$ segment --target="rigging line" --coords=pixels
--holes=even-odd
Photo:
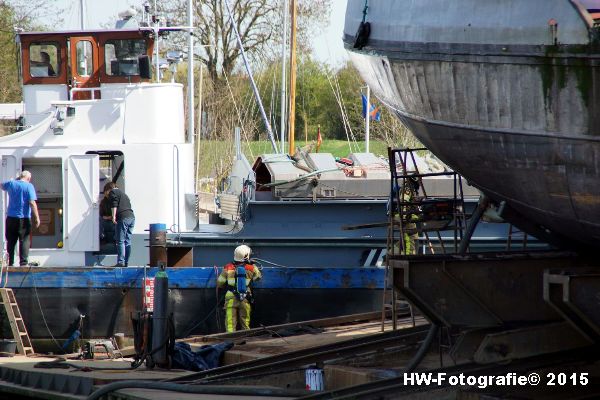
[[[254,109],[253,105],[256,105],[255,97],[253,95],[251,88],[247,88],[243,96],[243,100],[242,113],[242,117],[243,123],[247,124],[251,127],[252,133],[255,129],[254,122],[254,115],[252,112]],[[260,86],[261,84],[261,75],[258,78],[258,87],[259,93],[261,90]],[[249,146],[249,141],[247,138],[246,141]]]
[[[253,96],[252,91],[250,88],[246,88],[243,92],[241,104],[243,105],[240,107],[242,110],[242,118],[246,123],[248,119],[248,113],[253,100],[252,98]],[[260,80],[259,83],[260,85]]]
[[[252,133],[259,132],[258,128],[256,124],[255,115],[255,108],[254,106],[258,105],[255,97],[249,89],[246,93],[245,100],[246,105],[243,109],[244,119],[245,123],[249,124],[252,128]],[[264,92],[264,81],[263,77],[260,73],[257,78],[257,86],[259,93]]]
[[[346,134],[349,148],[350,152],[352,152],[352,147],[351,138],[348,130],[349,126],[347,115],[345,114],[339,92],[339,88],[333,84],[333,76],[326,75],[331,88],[337,103],[340,109],[340,113],[342,117],[343,126]]]
[[[271,110],[272,126],[274,130],[275,137],[277,142],[279,138],[279,134],[277,126],[276,116],[277,106],[278,108],[277,94],[279,87],[277,81],[277,72],[276,68],[273,68],[272,85],[271,99],[270,104],[271,102]]]
[[[273,133],[270,125],[265,113],[264,109],[260,100],[260,96],[256,87],[251,69],[247,59],[240,35],[237,28],[230,5],[228,0],[223,0],[229,14],[232,29],[235,33],[236,38],[238,43],[240,52],[244,61],[245,66],[257,100],[264,122],[266,126],[268,136],[273,148],[273,151],[277,153],[278,152],[278,148],[274,140]]]
[[[344,115],[344,111],[341,105],[341,104],[338,93],[336,91],[332,83],[331,77],[327,73],[326,75],[327,79],[329,83],[339,108],[340,108],[340,112],[342,116],[342,118],[344,130],[346,134],[348,144],[350,152],[352,152],[352,148],[350,138],[346,121],[346,116]]]
[[[335,85],[337,95],[339,99],[341,109],[345,119],[346,125],[348,129],[351,143],[355,145],[354,151],[359,152],[360,150],[356,142],[356,138],[353,132],[345,105],[339,81],[336,75],[333,75],[333,81]]]
[[[259,92],[264,93],[266,88],[269,84],[269,74],[262,71],[258,76],[258,80]],[[272,153],[268,148],[268,139],[264,144],[259,130],[259,140],[257,148],[262,153]],[[256,108],[254,107],[250,108],[249,104],[249,111],[253,111],[249,116],[252,122],[256,122]],[[275,141],[278,142],[279,140],[279,135],[276,135],[278,131],[276,127],[277,126],[275,122],[271,121],[274,134]],[[274,70],[273,75],[272,82],[272,86],[276,81],[276,70]],[[256,103],[256,99],[250,94],[249,102],[253,102]],[[271,109],[273,109],[273,99],[276,97],[272,94],[270,99],[271,103]],[[274,116],[270,117],[274,119]]]
[[[259,92],[265,92],[265,89],[269,83],[269,80],[267,74],[259,74],[258,79]],[[255,116],[256,112],[254,107],[250,107],[250,103],[248,106],[248,119],[253,123],[257,122]],[[258,148],[262,154],[269,151],[265,148],[264,148],[262,142],[261,144],[259,140],[259,144]],[[254,102],[256,105],[256,100],[253,95],[249,98],[249,102]],[[257,125],[258,136],[260,140],[260,131]],[[268,148],[268,140],[266,144]]]
[[[264,259],[253,257],[252,259],[257,261],[271,265],[278,267],[289,268],[295,268],[288,265],[284,265],[280,264]]]
[[[192,331],[205,322],[216,312],[220,305],[222,298],[221,300],[217,299],[217,305],[214,307],[212,309],[204,318],[197,323],[191,328],[187,330],[183,337],[186,337],[190,335]]]
[[[58,342],[53,335],[48,325],[43,311],[42,306],[40,301],[34,274],[31,274],[34,290],[35,295],[42,318],[42,319],[47,330],[49,334],[53,341],[60,350],[63,351],[62,347],[60,346]]]
[[[264,94],[266,88],[269,84],[269,78],[268,74],[262,72],[259,76],[259,86],[263,85],[261,90]],[[272,108],[273,100],[274,96],[271,96],[271,106]],[[273,75],[273,79],[272,82],[274,83],[275,79],[275,75]],[[277,143],[277,135],[274,135],[275,140]],[[258,147],[263,150],[262,144]],[[261,153],[267,152],[266,148],[263,152],[262,150]],[[260,138],[260,130],[259,132],[259,140]],[[256,101],[254,98],[254,102],[256,103]],[[254,116],[253,119],[254,121]],[[273,124],[272,127],[274,126]]]
[[[350,136],[355,146],[355,148],[356,152],[360,152],[360,149],[358,145],[356,137],[352,129],[346,108],[344,100],[342,91],[341,90],[337,76],[334,76],[334,81],[338,90],[342,108],[345,116],[348,123],[348,128],[350,132]]]
[[[227,86],[233,102],[234,106],[235,109],[238,116],[238,120],[240,124],[240,128],[242,132],[244,135],[246,141],[248,141],[248,136],[243,124],[240,111],[234,96],[229,79],[226,72],[223,69],[223,74],[225,78]],[[249,151],[252,159],[254,159],[254,157],[251,146],[250,148],[249,146]]]

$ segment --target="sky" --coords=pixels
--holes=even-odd
[[[330,24],[323,33],[314,37],[313,41],[314,55],[319,61],[327,63],[333,66],[340,66],[347,58],[346,52],[343,47],[342,38],[344,20],[346,4],[346,0],[332,0],[332,8]],[[85,20],[86,28],[90,29],[97,28],[109,21],[114,20],[117,14],[126,9],[131,5],[140,5],[144,2],[141,0],[84,0],[85,6],[87,8]],[[59,6],[67,11],[62,16],[64,21],[62,25],[59,29],[79,29],[80,25],[80,17],[79,10],[80,0],[58,0]]]

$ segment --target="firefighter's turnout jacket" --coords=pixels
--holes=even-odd
[[[235,262],[225,265],[217,280],[217,284],[219,288],[226,287],[227,291],[224,302],[226,331],[231,332],[236,331],[238,321],[241,330],[249,329],[250,323],[251,302],[253,301],[251,288],[253,283],[262,278],[260,270],[254,264],[236,263]],[[245,293],[239,293],[237,279],[240,279],[236,276],[237,268],[237,267],[244,264],[245,274]]]

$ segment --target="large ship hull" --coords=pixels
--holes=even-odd
[[[378,97],[398,115],[424,145],[474,185],[498,202],[505,201],[512,211],[513,222],[554,238],[556,242],[592,245],[600,236],[600,115],[597,111],[600,93],[600,58],[590,15],[575,1],[538,1],[478,2],[468,0],[447,5],[440,1],[411,2],[371,2],[367,19],[372,25],[372,33],[365,49],[350,52],[353,63]],[[362,17],[362,1],[349,1],[346,18],[345,40],[347,48],[352,49],[355,30]]]

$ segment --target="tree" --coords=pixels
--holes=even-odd
[[[61,16],[65,10],[58,6],[58,0],[10,0],[6,1],[0,0],[0,5],[4,4],[11,7],[13,11],[13,26],[24,29],[32,29],[41,30],[45,27],[59,25],[62,21]]]
[[[349,61],[345,66],[337,72],[337,80],[339,84],[340,91],[340,95],[343,99],[344,107],[347,111],[349,127],[353,132],[357,140],[364,140],[365,136],[365,120],[362,115],[362,103],[361,92],[366,85],[352,64]],[[370,124],[370,138],[373,140],[378,140],[385,141],[390,147],[398,147],[405,146],[414,147],[420,145],[414,136],[401,122],[393,112],[383,104],[375,96],[371,96],[371,103],[379,107],[381,114],[380,121],[372,121]]]
[[[320,126],[323,138],[355,141],[364,140],[364,119],[362,115],[361,89],[366,85],[350,62],[338,70],[334,70],[327,65],[314,60],[309,53],[301,55],[299,62],[296,97],[296,122],[295,133],[296,139],[302,141],[306,136],[309,141],[316,140],[318,127]],[[381,108],[381,121],[371,122],[370,135],[373,140],[382,140],[394,147],[402,145],[414,145],[416,141],[412,135],[389,110],[382,105],[374,95],[371,100]],[[279,119],[279,110],[277,104],[279,93],[279,88],[274,89],[271,84],[262,84],[261,94],[265,107],[274,110],[272,120],[277,126]],[[280,65],[274,64],[257,74],[257,82],[279,81]]]
[[[13,8],[6,3],[0,2],[0,46],[1,50],[0,55],[0,103],[6,103],[19,102],[21,99],[21,93],[18,76],[17,67],[17,49],[13,28],[15,17]]]
[[[199,58],[207,67],[211,79],[215,81],[231,74],[240,61],[241,53],[230,20],[224,0],[196,0],[194,14],[196,30],[195,35],[199,40],[201,45],[205,46]],[[239,32],[244,49],[249,58],[258,64],[269,63],[279,56],[271,51],[280,41],[282,4],[281,0],[229,0],[236,26]],[[306,39],[312,31],[319,29],[325,25],[328,21],[331,0],[300,0],[298,7],[298,22],[299,42],[307,46],[310,41]],[[185,14],[187,0],[169,0],[164,7],[164,12],[173,20],[181,24],[185,24],[187,20]]]
[[[21,88],[19,83],[18,64],[18,49],[15,39],[15,28],[30,30],[35,29],[42,29],[44,24],[39,21],[47,21],[48,25],[59,22],[58,15],[63,10],[56,7],[56,0],[16,0],[6,1],[0,0],[0,50],[0,95],[0,103],[9,102],[21,102]]]

